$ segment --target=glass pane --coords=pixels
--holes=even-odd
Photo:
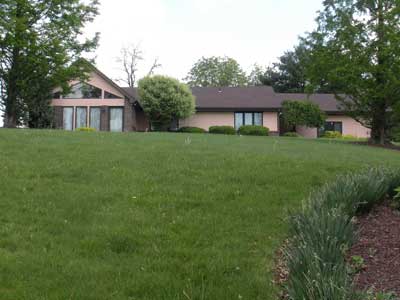
[[[122,98],[106,91],[104,91],[104,98],[107,99],[120,99]]]
[[[334,131],[334,123],[332,122],[326,122],[325,125],[325,131]]]
[[[100,131],[100,108],[91,108],[90,111],[90,127],[95,129],[98,131]]]
[[[235,129],[238,130],[242,125],[243,127],[243,113],[235,113]]]
[[[262,122],[262,113],[254,113],[254,125],[262,126],[263,125]]]
[[[64,130],[68,130],[72,131],[73,129],[73,108],[72,108],[67,107],[63,108],[63,126]]]
[[[110,131],[115,132],[122,132],[123,130],[123,109],[121,108],[110,108]]]
[[[253,113],[245,113],[245,125],[253,125]]]
[[[79,107],[76,110],[76,128],[80,128],[88,126],[87,125],[87,108]]]
[[[68,99],[101,99],[102,94],[102,90],[98,88],[88,84],[84,83],[79,83],[71,87],[71,92],[63,98]]]
[[[342,122],[334,122],[334,131],[336,131],[342,133]]]

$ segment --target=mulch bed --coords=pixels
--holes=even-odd
[[[355,287],[362,291],[371,289],[377,292],[393,292],[400,296],[400,212],[389,207],[389,205],[385,204],[374,209],[370,214],[357,218],[358,232],[358,239],[355,245],[351,249],[349,255],[349,259],[353,256],[360,256],[364,258],[365,265],[362,271],[355,276]]]

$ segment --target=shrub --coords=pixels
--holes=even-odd
[[[342,134],[340,132],[336,131],[326,131],[323,135],[324,138],[328,138],[332,139],[341,138],[342,136]]]
[[[368,211],[385,197],[387,193],[392,193],[396,186],[400,185],[400,172],[396,170],[384,169],[370,169],[361,173],[338,177],[336,181],[326,185],[318,191],[314,192],[304,204],[300,212],[289,217],[290,246],[286,251],[286,256],[289,273],[287,284],[287,290],[291,299],[354,299],[352,288],[351,279],[345,259],[345,252],[353,243],[355,231],[352,219],[356,214]]]
[[[96,130],[95,128],[85,127],[80,127],[82,128],[77,128],[76,131],[83,132],[95,132]]]
[[[300,135],[296,132],[287,132],[283,135],[286,137],[300,137]]]
[[[206,133],[206,130],[202,129],[203,128],[193,127],[182,127],[180,128],[179,128],[178,132],[185,133]]]
[[[240,127],[238,133],[242,135],[259,136],[268,136],[269,134],[269,129],[265,127],[261,126],[249,125],[245,125]]]
[[[221,134],[230,135],[234,135],[236,134],[236,130],[231,126],[213,126],[209,128],[209,133],[214,134]]]
[[[342,138],[346,140],[357,140],[358,138],[356,136],[350,135],[343,135]]]

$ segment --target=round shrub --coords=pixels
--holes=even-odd
[[[193,127],[183,127],[179,128],[178,132],[185,133],[206,133],[206,132],[203,128]]]
[[[83,132],[96,132],[96,129],[95,128],[85,127],[80,127],[82,128],[77,128],[76,131]]]
[[[242,135],[259,136],[268,136],[269,134],[269,129],[265,127],[261,126],[249,125],[245,125],[240,127],[238,133]]]
[[[214,134],[221,134],[230,135],[234,135],[236,134],[236,130],[231,126],[213,126],[209,128],[209,133]]]
[[[324,138],[328,138],[332,139],[341,138],[342,136],[342,134],[340,132],[336,131],[326,131],[323,135]]]
[[[287,132],[283,135],[286,137],[300,137],[300,135],[298,133],[294,132]]]

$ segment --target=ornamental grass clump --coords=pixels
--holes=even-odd
[[[400,184],[400,171],[396,170],[372,168],[360,173],[339,177],[332,183],[326,185],[318,191],[314,192],[304,204],[300,212],[292,215],[289,219],[290,244],[285,254],[289,273],[287,284],[287,291],[290,299],[315,299],[355,299],[351,282],[351,276],[345,258],[346,251],[350,248],[353,243],[355,235],[355,230],[353,222],[353,217],[359,214],[367,212],[375,205],[379,203]]]

